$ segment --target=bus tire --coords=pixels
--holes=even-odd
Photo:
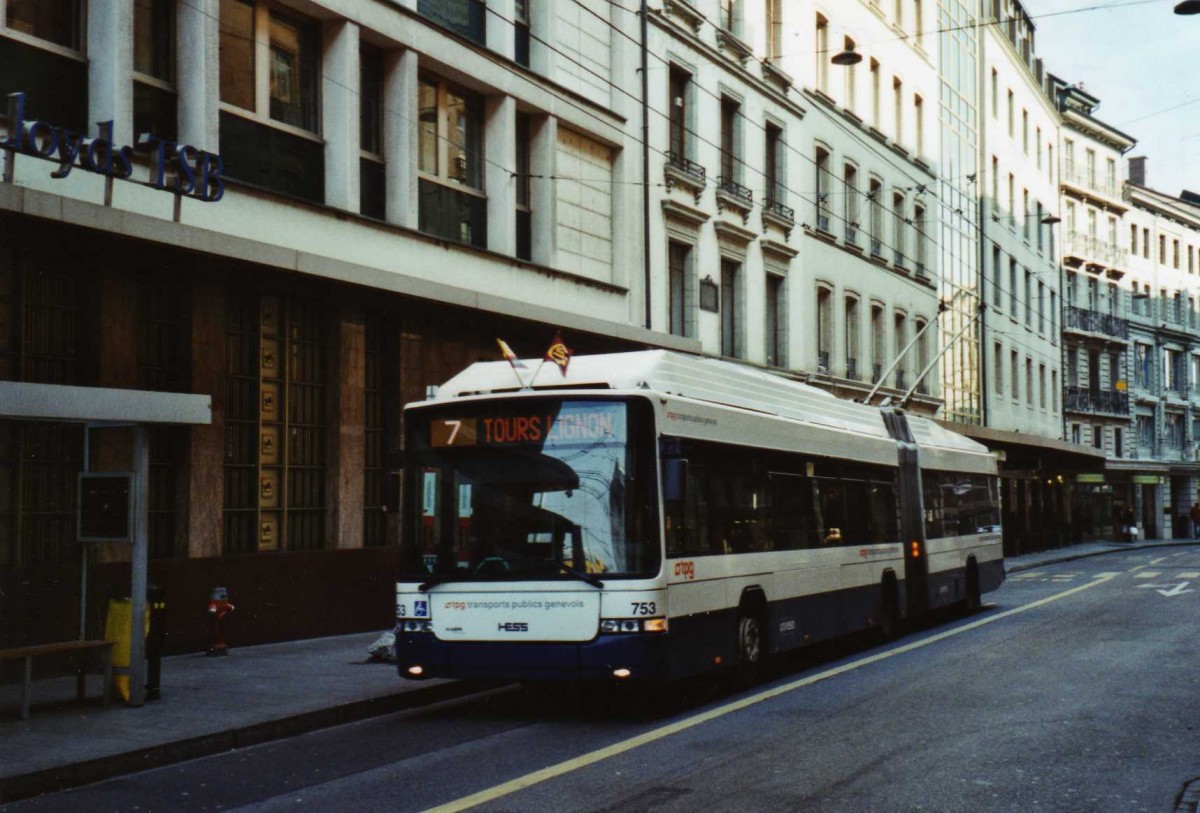
[[[744,607],[739,610],[737,625],[737,682],[744,687],[754,686],[761,678],[766,649],[765,632],[762,616],[751,608]]]
[[[884,642],[891,642],[900,637],[902,621],[900,615],[898,590],[894,577],[885,577],[881,589],[881,616],[879,628],[879,632]]]
[[[980,581],[977,562],[973,558],[968,561],[966,573],[966,586],[964,603],[966,612],[970,614],[978,612],[982,606],[980,587]]]

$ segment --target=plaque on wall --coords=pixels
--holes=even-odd
[[[260,463],[273,465],[279,463],[279,426],[262,426],[260,433]]]
[[[260,397],[261,404],[260,411],[260,417],[265,421],[273,421],[278,420],[278,391],[279,389],[277,384],[264,382],[261,386]]]
[[[263,513],[260,519],[260,536],[258,546],[259,550],[274,550],[278,549],[279,519],[277,514],[271,514]]]
[[[274,336],[278,335],[279,325],[279,302],[277,298],[273,297],[263,297],[260,302],[260,331],[263,336]]]
[[[260,507],[269,508],[275,508],[279,506],[279,474],[278,470],[270,469],[263,469],[260,474],[260,490],[259,501]]]

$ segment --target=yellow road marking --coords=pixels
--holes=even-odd
[[[928,638],[879,653],[770,689],[645,733],[522,776],[509,781],[430,809],[425,813],[454,813],[484,804],[654,742],[760,703],[817,683],[948,639],[1006,618],[1068,597],[1108,581],[1119,574],[1105,573],[1096,576],[1092,581],[1046,598],[932,636]]]

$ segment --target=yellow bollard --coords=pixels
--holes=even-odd
[[[131,598],[110,599],[108,603],[105,630],[105,639],[114,642],[112,651],[113,683],[123,699],[128,702],[130,697],[129,673],[131,649]],[[147,634],[149,629],[150,611],[148,606],[145,617],[145,628],[143,635]]]

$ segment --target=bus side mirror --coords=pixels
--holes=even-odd
[[[665,502],[684,503],[686,496],[688,473],[688,460],[681,458],[668,458],[663,460],[663,498]]]

